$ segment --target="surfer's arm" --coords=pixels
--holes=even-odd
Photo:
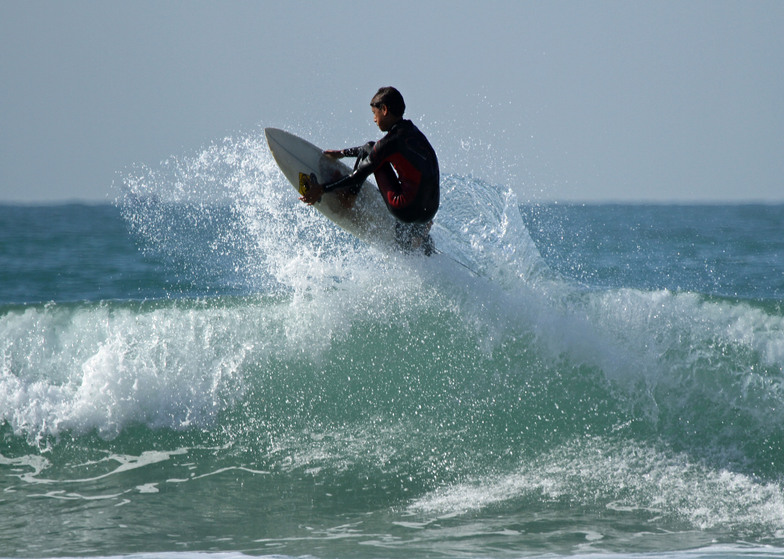
[[[346,148],[342,150],[336,150],[341,154],[340,157],[357,157],[362,154],[366,153],[367,147],[370,144],[364,144],[366,145],[349,148]]]
[[[308,188],[300,200],[308,204],[313,204],[320,201],[322,195],[329,192],[344,189],[352,194],[356,194],[362,184],[373,171],[374,165],[368,157],[359,163],[352,173],[335,181],[323,185],[318,183],[314,175],[305,178],[305,183]]]
[[[347,157],[354,157],[358,158],[352,173],[335,181],[321,185],[316,182],[314,177],[307,178],[307,183],[311,190],[300,199],[309,204],[319,201],[323,194],[337,190],[346,189],[349,194],[357,194],[362,184],[374,170],[376,165],[373,161],[373,157],[371,151],[375,142],[369,142],[361,146],[337,150],[325,150],[325,155],[338,158]]]
[[[352,173],[335,181],[321,186],[324,193],[345,188],[358,188],[368,177],[374,170],[375,165],[371,160],[371,156],[361,161],[357,166]]]
[[[356,147],[348,148],[337,150],[330,149],[323,152],[326,156],[338,159],[342,158],[351,157],[357,157],[364,152],[366,146],[360,146]]]

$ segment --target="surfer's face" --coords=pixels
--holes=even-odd
[[[385,132],[389,130],[396,120],[389,111],[386,105],[377,103],[371,103],[371,107],[373,114],[374,121],[381,131]]]

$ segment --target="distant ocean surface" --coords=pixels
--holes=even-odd
[[[446,174],[434,238],[442,254],[429,259],[380,253],[349,237],[298,201],[271,159],[261,137],[226,140],[186,158],[130,169],[116,184],[116,202],[108,205],[0,206],[0,557],[242,557],[387,558],[650,557],[784,557],[784,205],[522,205],[507,188]]]

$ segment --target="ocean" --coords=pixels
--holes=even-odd
[[[0,206],[0,557],[233,558],[251,556],[330,559],[405,558],[636,557],[703,558],[784,556],[784,205],[711,205],[537,204],[520,201],[507,186],[446,173],[433,237],[442,254],[430,258],[382,253],[355,240],[300,203],[277,169],[260,133],[226,139],[193,154],[123,170],[106,205]]]

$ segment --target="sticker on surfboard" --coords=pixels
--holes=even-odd
[[[307,192],[309,190],[309,186],[308,181],[312,178],[308,174],[300,172],[299,175],[299,183],[298,190],[299,194],[304,196]]]

